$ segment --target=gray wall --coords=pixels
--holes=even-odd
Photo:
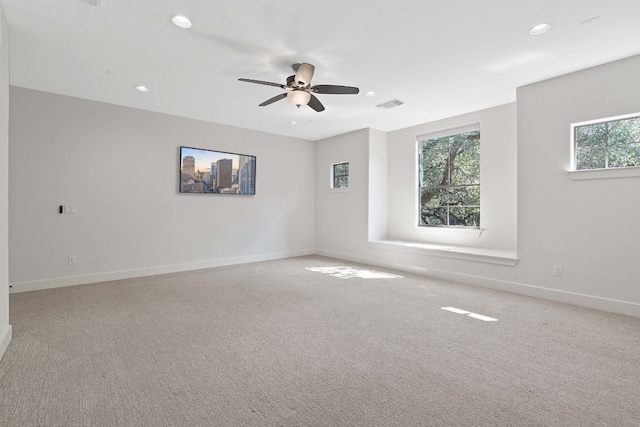
[[[307,254],[314,252],[314,142],[302,140],[20,88],[11,87],[9,220],[10,279],[15,291],[59,286]],[[256,196],[196,194],[179,194],[179,145],[257,155]],[[76,205],[77,214],[58,214],[58,205]],[[78,257],[75,265],[67,264],[70,255]],[[216,252],[210,252],[210,244],[216,244]]]

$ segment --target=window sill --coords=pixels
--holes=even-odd
[[[332,193],[346,193],[349,191],[348,187],[344,188],[329,188],[329,192]]]
[[[414,225],[415,230],[419,233],[424,234],[441,235],[474,235],[481,236],[485,229],[481,228],[467,227],[458,227],[436,226],[428,226]]]
[[[585,180],[602,179],[617,178],[640,177],[640,167],[627,167],[623,168],[597,169],[570,171],[567,172],[572,180]]]
[[[435,256],[500,265],[513,266],[519,261],[515,251],[500,250],[492,249],[466,247],[424,243],[384,240],[379,241],[369,241],[368,246],[370,247],[389,250],[393,250],[410,253]]]

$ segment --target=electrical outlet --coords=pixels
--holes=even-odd
[[[214,252],[216,249],[216,248],[215,244],[210,244],[210,252]]]
[[[563,272],[562,266],[556,265],[554,265],[554,276],[562,276]]]
[[[70,255],[68,258],[68,264],[71,265],[75,265],[76,263],[76,256],[74,255]]]

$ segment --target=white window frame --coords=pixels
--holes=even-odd
[[[416,227],[419,229],[434,229],[457,230],[471,230],[476,231],[481,230],[482,219],[481,200],[478,206],[480,210],[480,224],[477,226],[451,225],[431,225],[421,224],[420,212],[421,208],[420,191],[422,187],[420,182],[420,155],[419,148],[422,141],[450,136],[469,132],[478,131],[482,135],[480,121],[436,130],[416,135],[416,180],[417,185],[415,190],[416,198]],[[481,181],[476,185],[481,189]],[[481,167],[481,158],[480,160],[480,169]]]
[[[636,117],[640,117],[640,112],[633,113],[580,122],[572,123],[570,127],[570,166],[567,172],[572,180],[584,180],[633,177],[640,177],[640,166],[592,169],[576,169],[577,165],[576,150],[576,142],[575,138],[576,132],[576,128],[582,126],[600,123],[612,122]]]

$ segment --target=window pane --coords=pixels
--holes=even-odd
[[[457,185],[466,184],[478,184],[480,181],[480,165],[478,160],[480,156],[480,150],[479,131],[458,135],[455,137],[451,152],[451,184]]]
[[[447,225],[447,207],[438,207],[434,209],[430,209],[425,207],[426,208],[422,208],[420,218],[420,225],[438,226]]]
[[[443,225],[460,226],[479,227],[480,221],[480,186],[470,186],[468,187],[430,188],[425,188],[421,189],[421,196],[420,225]]]
[[[640,142],[640,118],[633,118],[629,119],[614,121],[609,123],[609,144],[627,143]]]
[[[419,185],[422,187],[426,187],[444,185],[448,185],[449,181],[448,169],[440,168],[430,168],[422,170]]]
[[[429,188],[425,189],[421,189],[420,221],[420,225],[447,225],[447,210],[446,206],[448,198],[448,194],[446,188]]]
[[[334,188],[344,188],[348,187],[349,179],[348,181],[348,176],[336,176],[334,179]]]
[[[474,227],[479,227],[480,223],[480,207],[451,207],[449,210],[449,224],[452,225]]]
[[[621,167],[627,167],[640,166],[640,144],[624,144],[620,145],[612,146],[609,149],[609,162],[608,166],[612,168]]]
[[[447,191],[449,197],[447,201],[449,205],[480,205],[480,185],[475,186],[453,187],[449,187],[448,192]]]
[[[606,133],[606,123],[597,123],[588,125],[576,127],[575,132],[576,148],[599,146],[606,144],[607,140]]]
[[[446,188],[422,188],[420,191],[420,207],[428,207],[429,209],[433,209],[439,206],[443,205],[447,205],[448,197],[448,193]]]
[[[603,147],[585,148],[578,148],[576,155],[576,170],[605,168],[606,150],[604,146]]]
[[[480,133],[477,129],[472,131],[419,142],[419,166],[420,204],[420,225],[439,226],[462,226],[479,227],[480,181]]]
[[[449,141],[449,137],[444,137],[442,138],[433,139],[422,141],[420,143],[420,154],[423,166],[427,168],[436,167],[440,168],[445,167],[450,146]]]
[[[449,183],[448,172],[449,138],[430,139],[432,140],[421,141],[419,146],[420,160],[419,164],[420,168],[420,186],[428,186],[441,185],[442,182]]]
[[[348,174],[349,170],[348,169],[348,163],[342,163],[340,164],[335,164],[334,167],[334,175],[343,175]]]

